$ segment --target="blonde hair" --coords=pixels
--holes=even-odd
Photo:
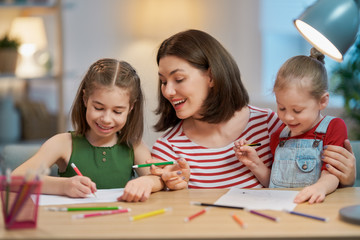
[[[328,81],[327,72],[325,66],[324,58],[325,56],[320,52],[313,47],[310,52],[310,56],[305,56],[301,55],[293,57],[289,59],[282,65],[277,74],[276,80],[273,88],[273,92],[281,90],[287,87],[291,84],[295,84],[299,87],[308,89],[311,96],[312,96],[316,99],[320,99],[322,95],[328,91]]]

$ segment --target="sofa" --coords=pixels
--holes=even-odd
[[[0,164],[1,168],[5,168],[2,170],[4,173],[6,168],[14,169],[32,156],[38,151],[41,145],[41,143],[16,144],[14,143],[12,144],[8,144],[2,147],[1,151],[0,152],[0,159],[1,163]],[[50,170],[50,175],[55,176],[57,176],[57,167],[55,164]]]

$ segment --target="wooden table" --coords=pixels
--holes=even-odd
[[[295,211],[331,218],[329,222],[323,222],[293,215],[278,211],[262,211],[280,218],[280,222],[274,222],[242,210],[236,210],[220,208],[213,208],[208,212],[189,222],[184,222],[184,218],[199,211],[204,207],[189,205],[189,201],[196,201],[212,203],[228,191],[227,189],[196,190],[195,189],[154,193],[146,203],[102,203],[97,205],[101,206],[118,205],[133,209],[130,213],[103,216],[84,219],[72,219],[73,212],[55,212],[47,211],[44,207],[40,207],[38,219],[38,225],[36,229],[10,230],[5,230],[3,220],[0,221],[0,239],[266,239],[310,239],[360,239],[360,225],[350,224],[339,219],[339,209],[351,205],[360,204],[360,188],[343,188],[328,196],[324,203],[310,205],[306,203],[298,205]],[[132,222],[128,219],[131,216],[165,207],[172,207],[172,211],[156,216]],[[243,219],[249,226],[245,229],[241,228],[231,217],[230,213],[235,213]],[[75,206],[89,206],[87,203]]]

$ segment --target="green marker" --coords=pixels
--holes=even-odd
[[[174,162],[166,161],[167,162],[153,163],[146,164],[134,165],[133,168],[135,168],[148,167],[152,165],[158,166],[159,165],[169,165],[174,164]]]

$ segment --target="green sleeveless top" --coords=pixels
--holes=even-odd
[[[134,163],[134,154],[133,149],[124,144],[116,144],[111,147],[98,147],[92,146],[84,136],[77,136],[74,132],[70,132],[72,137],[72,153],[65,172],[59,173],[59,177],[71,177],[77,175],[71,166],[71,163],[74,163],[83,175],[89,177],[96,185],[97,189],[121,188],[125,187],[126,183],[132,178],[133,174],[132,167]]]

